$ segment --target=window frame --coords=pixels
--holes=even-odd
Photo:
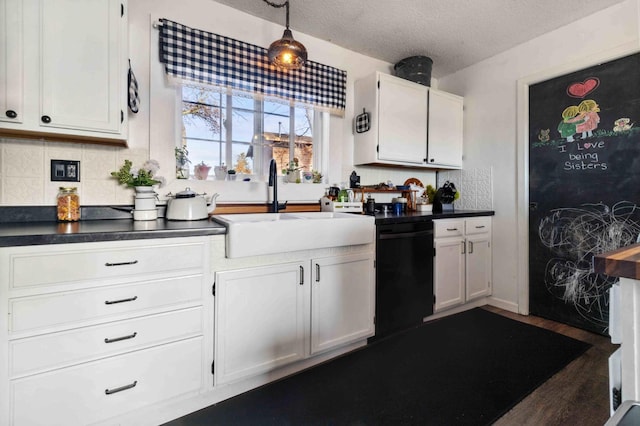
[[[233,140],[233,114],[234,110],[233,103],[233,98],[237,96],[243,96],[253,100],[253,140],[246,145],[254,146],[253,155],[253,165],[252,176],[266,181],[268,175],[270,158],[266,158],[261,147],[269,144],[264,141],[265,102],[280,103],[288,108],[289,127],[288,131],[289,137],[289,162],[294,160],[296,135],[295,131],[296,123],[295,116],[296,108],[309,108],[313,110],[312,135],[313,154],[311,168],[326,176],[326,165],[324,160],[328,155],[328,145],[327,140],[330,117],[329,113],[313,106],[300,104],[296,105],[271,98],[263,98],[250,93],[243,95],[234,94],[231,89],[223,90],[213,86],[209,89],[205,86],[199,86],[204,89],[219,93],[225,97],[225,106],[209,105],[224,110],[224,120],[231,124],[226,128],[225,137],[218,140],[206,139],[214,143],[224,144],[224,160],[220,154],[220,161],[232,168],[234,163],[233,154],[233,145],[246,143]],[[183,93],[183,87],[194,87],[189,85],[179,85],[176,90],[177,99],[179,104],[178,113],[178,122],[181,129],[184,125],[182,107],[184,102]],[[197,138],[190,138],[180,131],[176,147],[188,146],[188,140]],[[193,165],[202,160],[189,158]],[[261,141],[254,142],[257,135],[262,135]],[[282,170],[277,170],[279,176]],[[213,167],[221,164],[209,165]],[[223,120],[221,127],[225,125]],[[191,172],[188,177],[192,178]]]

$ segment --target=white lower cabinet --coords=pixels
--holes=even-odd
[[[20,425],[81,425],[93,423],[189,392],[198,390],[202,385],[202,369],[203,337],[198,337],[102,360],[11,381],[11,398],[14,402],[11,424]]]
[[[305,261],[216,272],[215,297],[215,385],[227,383],[259,374],[334,348],[366,338],[374,333],[374,305],[373,254],[367,253],[312,259]]]
[[[244,270],[219,272],[216,276],[215,293],[216,302],[215,363],[215,380],[217,384],[233,381],[260,373],[303,358],[304,354],[305,302],[309,294],[308,276],[305,280],[304,266],[300,263],[288,264],[253,268]]]
[[[491,226],[491,217],[474,217],[455,219],[440,219],[434,220],[434,245],[435,249],[434,272],[434,287],[435,299],[434,312],[442,311],[481,297],[489,296],[491,292],[492,273]]]
[[[312,260],[311,301],[311,354],[315,354],[329,350],[346,343],[374,335],[375,293],[373,271],[373,260],[371,256],[355,255],[346,256],[318,259]]]
[[[208,386],[213,340],[204,295],[209,293],[209,239],[200,237],[192,237],[0,248],[0,396],[0,425],[82,425],[100,422],[188,394],[196,394]]]
[[[434,312],[436,312],[464,303],[465,297],[465,256],[464,252],[465,240],[461,237],[453,238],[434,238],[435,257],[434,264],[434,292],[435,296],[434,305]]]

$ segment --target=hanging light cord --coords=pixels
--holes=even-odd
[[[289,26],[289,1],[287,0],[284,3],[280,4],[274,3],[268,0],[262,0],[270,6],[274,7],[275,8],[281,8],[286,6],[286,27],[288,30]]]

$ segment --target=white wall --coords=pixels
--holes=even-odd
[[[575,64],[575,70],[597,63],[598,59],[609,56],[622,45],[622,51],[638,44],[638,1],[629,0],[549,33],[439,80],[439,89],[465,97],[464,168],[492,167],[494,187],[494,208],[496,212],[493,226],[494,274],[493,303],[515,311],[519,308],[524,313],[528,309],[526,273],[526,265],[522,265],[519,271],[516,254],[526,260],[528,243],[522,230],[527,224],[525,190],[527,170],[523,155],[526,150],[525,139],[518,134],[517,109],[517,81],[534,75],[542,81],[552,77],[560,69],[570,69]],[[520,211],[517,201],[521,196]],[[518,284],[523,292],[519,295]]]

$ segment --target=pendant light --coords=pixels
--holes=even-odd
[[[270,46],[268,50],[268,57],[270,62],[277,67],[285,69],[300,69],[306,61],[307,57],[307,50],[301,43],[295,40],[289,27],[289,0],[281,4],[277,4],[264,0],[269,5],[276,8],[280,8],[285,7],[286,11],[286,27],[281,39],[274,41]]]

